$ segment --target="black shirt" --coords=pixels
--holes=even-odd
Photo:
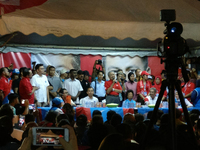
[[[83,98],[87,96],[87,90],[90,86],[90,83],[88,81],[84,80],[80,81],[80,82],[82,86],[83,90],[82,92],[81,90],[81,93],[79,97],[79,99]]]

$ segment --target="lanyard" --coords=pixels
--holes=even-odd
[[[146,84],[143,84],[143,81],[140,82],[140,85],[142,87],[143,86],[145,92],[146,91],[147,81]],[[143,84],[143,85],[142,85]],[[144,86],[143,85],[144,85]]]
[[[185,88],[184,93],[185,93],[188,87],[188,84],[190,84],[190,82],[187,82],[185,86]]]

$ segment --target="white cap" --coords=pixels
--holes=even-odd
[[[66,69],[62,69],[60,72],[60,75],[66,73],[68,71]]]

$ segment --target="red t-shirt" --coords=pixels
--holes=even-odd
[[[138,82],[137,83],[137,94],[141,94],[145,97],[149,94],[151,86],[152,86],[150,81],[146,81],[146,85],[143,84],[143,80],[142,80]]]
[[[105,83],[105,90],[107,91],[108,88],[112,85],[113,81],[111,80],[107,81]],[[118,82],[114,84],[113,87],[115,89],[122,90],[122,88],[119,82]],[[119,95],[119,93],[112,91],[109,93],[106,92],[107,94],[112,95]]]
[[[195,88],[195,84],[194,83],[189,81],[189,83],[188,81],[182,89],[183,94],[184,92],[184,95],[186,95],[192,92]],[[189,97],[186,99],[190,100],[192,98]],[[180,84],[183,86],[184,84],[185,83]]]
[[[12,84],[12,80],[7,80],[9,79],[5,77],[1,77],[0,80],[0,91],[1,89],[4,93],[4,98],[10,93]]]
[[[19,94],[21,99],[27,99],[29,100],[29,104],[34,104],[34,93],[31,95],[29,95],[32,91],[33,88],[30,82],[30,79],[27,77],[23,77],[20,82],[19,87]]]

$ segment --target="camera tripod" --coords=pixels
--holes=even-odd
[[[180,84],[181,84],[180,80],[177,80],[178,72],[178,68],[181,63],[182,68],[182,72],[185,82],[189,81],[188,77],[186,73],[186,69],[182,62],[182,59],[178,58],[171,59],[167,58],[166,57],[165,64],[165,68],[167,72],[167,79],[163,81],[162,82],[161,90],[160,92],[155,106],[148,126],[142,143],[140,148],[141,150],[145,149],[146,144],[152,128],[153,124],[156,120],[156,115],[161,102],[161,100],[166,89],[167,86],[169,90],[169,106],[168,104],[169,112],[169,120],[170,136],[171,142],[169,143],[171,147],[170,150],[177,150],[177,140],[176,123],[175,104],[174,90],[176,89],[178,92],[178,93],[182,107],[184,113],[185,119],[187,123],[188,132],[193,142],[193,144],[192,142],[194,148],[190,148],[194,150],[198,149],[197,144],[193,130],[189,117],[189,115],[187,109],[182,92]]]

